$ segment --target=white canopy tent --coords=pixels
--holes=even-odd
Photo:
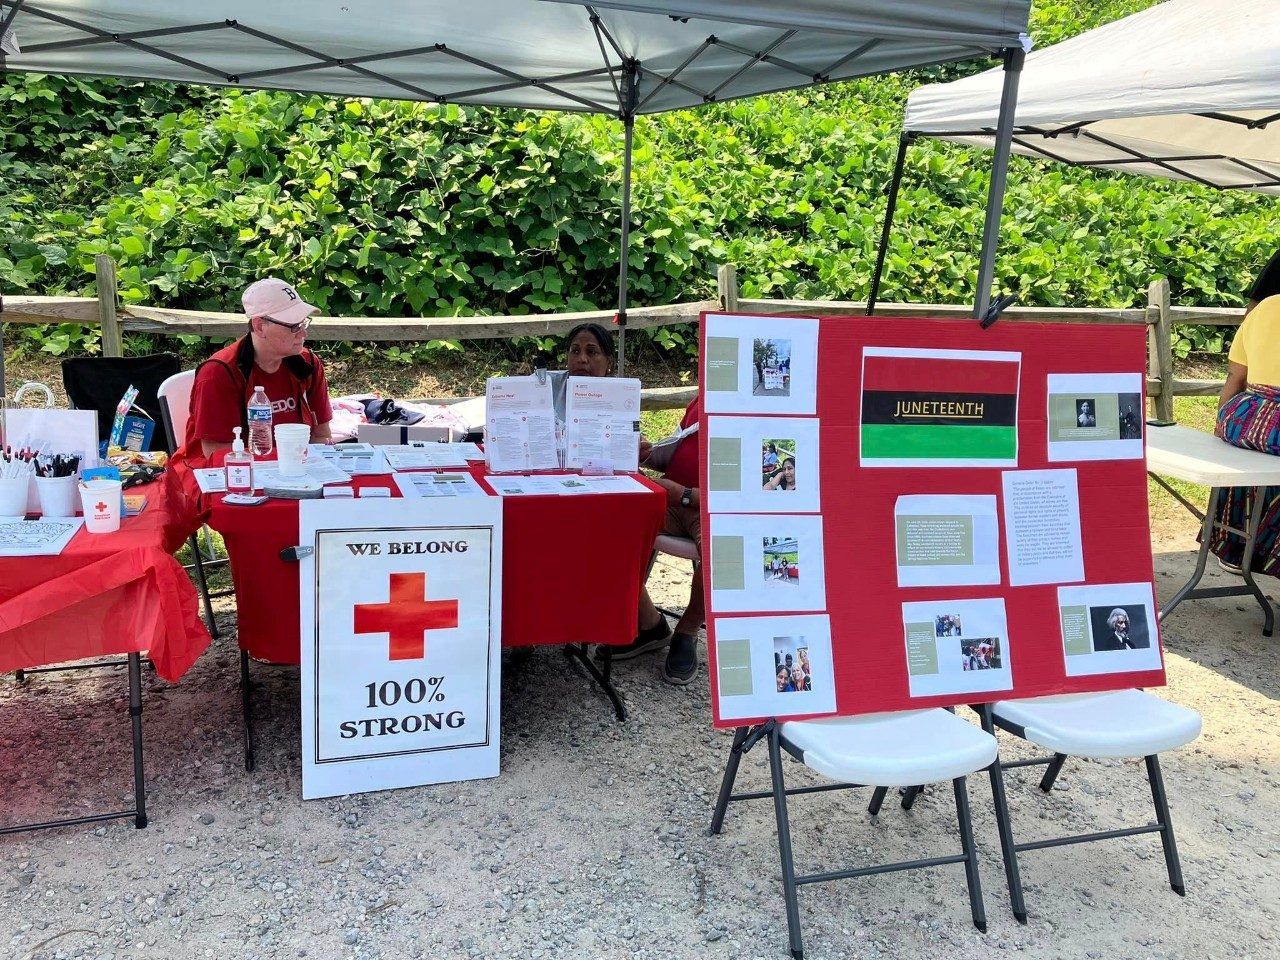
[[[1013,151],[1074,164],[1191,181],[1218,188],[1250,190],[1280,195],[1280,4],[1275,0],[1171,0],[1028,55],[1015,115]],[[993,70],[949,83],[920,87],[909,95],[904,127],[908,135],[923,135],[990,148],[999,110],[1000,76]]]
[[[947,61],[1017,52],[1019,59],[1031,0],[741,0],[465,0],[288,0],[0,0],[0,71],[98,75],[358,96],[616,114],[625,124],[621,250],[628,245],[632,127],[635,116]],[[993,260],[1006,157],[997,150],[982,261]],[[627,257],[620,256],[619,329],[626,321]],[[977,298],[981,310],[989,298],[990,272],[980,273]],[[1006,86],[1008,107],[1016,93],[1016,82]],[[3,352],[0,344],[0,394],[3,390]]]

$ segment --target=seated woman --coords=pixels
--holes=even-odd
[[[615,353],[612,337],[600,324],[590,322],[577,325],[569,333],[567,340],[566,370],[549,372],[548,377],[552,385],[553,399],[557,419],[563,423],[567,396],[567,378],[571,376],[603,377],[612,375],[615,364]]]
[[[771,442],[767,444],[762,460],[762,470],[765,475],[770,474],[778,467],[778,457],[775,443]]]
[[[792,456],[783,459],[782,467],[773,473],[763,484],[763,490],[796,490],[795,465],[795,460]]]
[[[1264,300],[1245,317],[1230,348],[1227,378],[1220,399],[1215,434],[1227,443],[1272,454],[1280,454],[1280,296],[1273,296]],[[1222,524],[1244,530],[1251,506],[1248,488],[1230,488],[1220,497],[1215,509],[1218,525],[1214,528],[1210,546],[1225,568],[1238,571],[1243,558],[1244,538],[1223,529]],[[1251,564],[1252,572],[1280,576],[1280,487],[1268,487],[1263,492],[1264,501]]]

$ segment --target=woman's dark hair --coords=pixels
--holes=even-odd
[[[565,343],[567,348],[579,334],[586,332],[590,333],[598,343],[602,351],[611,362],[615,360],[615,353],[612,338],[606,329],[596,322],[585,322],[577,325],[569,331]]]

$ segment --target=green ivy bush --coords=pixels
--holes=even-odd
[[[241,288],[268,272],[290,277],[328,314],[354,316],[500,314],[597,309],[615,305],[620,217],[621,127],[613,118],[9,74],[0,81],[0,111],[14,122],[0,130],[0,279],[7,293],[92,294],[94,255],[115,257],[122,300],[192,309],[235,310]],[[639,119],[636,128],[630,270],[632,304],[657,304],[710,297],[716,264],[735,263],[745,297],[861,299],[868,290],[906,94],[918,84],[951,79],[986,65],[965,63]],[[1147,283],[1158,274],[1170,278],[1175,302],[1238,306],[1252,275],[1275,247],[1272,199],[1014,158],[1010,174],[997,274],[998,285],[1029,305],[1126,306],[1145,303]],[[973,298],[990,155],[923,140],[911,149],[880,298],[887,301],[966,302]],[[1051,0],[1035,4],[1033,31],[1041,46],[1149,5],[1151,0]],[[97,334],[69,325],[22,331],[48,352],[92,351]],[[685,357],[696,351],[696,335],[685,327],[645,331],[655,347]],[[459,344],[435,340],[383,349],[394,363],[419,363]],[[1190,328],[1177,349],[1223,349],[1222,330]],[[545,338],[526,338],[515,347],[547,349]]]

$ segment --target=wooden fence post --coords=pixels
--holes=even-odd
[[[122,334],[117,309],[118,298],[115,263],[109,255],[101,254],[95,257],[95,269],[98,297],[98,306],[101,331],[102,355],[108,357],[123,357]]]
[[[1170,316],[1170,285],[1166,278],[1161,277],[1151,281],[1148,290],[1148,316],[1155,315],[1155,324],[1151,329],[1153,337],[1152,350],[1155,368],[1154,373],[1160,384],[1160,393],[1156,396],[1154,404],[1156,419],[1174,420],[1174,378],[1172,344],[1172,326]]]
[[[736,312],[738,308],[738,298],[739,292],[736,277],[736,268],[732,265],[726,264],[720,266],[717,272],[718,295],[721,309],[727,312]]]

